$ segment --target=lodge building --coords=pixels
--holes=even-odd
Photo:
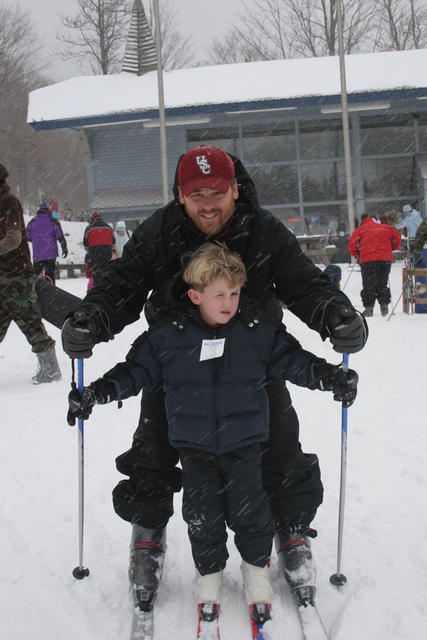
[[[261,204],[280,218],[298,234],[348,230],[348,219],[338,57],[329,57],[231,64],[175,70],[164,73],[168,179],[171,198],[177,160],[183,152],[199,144],[215,144],[241,158],[255,182]],[[157,74],[154,69],[137,76],[131,69],[115,75],[78,77],[30,92],[28,121],[35,130],[71,129],[80,137],[86,149],[90,208],[99,210],[111,222],[123,219],[137,222],[163,204],[159,131]],[[426,216],[427,167],[427,49],[409,51],[348,55],[346,61],[354,199],[357,219],[365,212],[381,214],[392,208],[399,210],[408,202]]]

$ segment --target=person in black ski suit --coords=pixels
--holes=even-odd
[[[324,339],[330,338],[335,351],[353,353],[363,348],[368,335],[366,322],[343,292],[339,291],[303,253],[294,235],[273,215],[259,206],[254,185],[241,162],[216,147],[204,146],[187,151],[179,160],[174,188],[174,199],[140,224],[124,248],[123,257],[108,265],[107,276],[100,286],[87,294],[80,308],[67,319],[62,330],[63,348],[70,357],[90,357],[95,344],[110,340],[127,325],[138,320],[143,307],[150,325],[165,307],[165,292],[172,277],[181,270],[181,256],[210,240],[219,240],[242,257],[248,276],[246,291],[270,317],[282,318],[282,303]],[[130,478],[120,482],[113,492],[113,502],[116,513],[133,525],[130,571],[131,583],[137,585],[143,574],[138,571],[146,556],[155,551],[161,553],[165,550],[165,527],[173,511],[173,493],[181,489],[181,470],[177,467],[178,453],[168,442],[163,390],[161,386],[154,391],[142,393],[140,418],[131,449],[116,459],[117,469]],[[276,543],[285,566],[288,560],[293,566],[295,551],[300,549],[307,560],[311,559],[308,536],[316,534],[309,527],[324,496],[317,455],[303,453],[299,441],[299,423],[287,389],[283,381],[270,381],[267,390],[270,406],[270,438],[263,446],[263,484],[269,500],[277,535]]]
[[[184,270],[182,302],[175,301],[166,316],[136,340],[126,359],[83,390],[82,397],[75,391],[71,391],[69,421],[73,424],[76,417],[86,419],[94,406],[138,395],[141,389],[149,391],[163,385],[170,443],[178,450],[183,472],[183,517],[186,522],[198,576],[198,603],[220,602],[222,573],[228,559],[226,524],[235,532],[235,543],[242,557],[242,572],[248,604],[271,603],[272,595],[269,573],[269,565],[274,529],[267,497],[263,489],[260,444],[269,438],[269,405],[265,385],[266,378],[287,380],[305,388],[334,391],[334,399],[350,406],[356,397],[358,376],[354,371],[345,371],[306,351],[281,323],[278,328],[264,320],[255,304],[243,299],[239,307],[240,291],[247,277],[241,257],[219,244],[207,243],[195,251]]]

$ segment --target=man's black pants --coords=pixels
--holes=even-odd
[[[274,529],[267,497],[262,486],[262,473],[260,447],[258,443],[219,455],[185,447],[179,451],[183,474],[183,517],[188,526],[188,532],[195,564],[201,575],[217,572],[224,569],[228,556],[226,545],[227,537],[226,524],[235,534],[235,544],[243,560],[255,566],[264,567],[270,559]]]
[[[56,258],[51,260],[40,260],[34,262],[34,273],[38,276],[44,273],[45,276],[48,276],[52,283],[55,284],[56,276],[55,272],[56,262]]]
[[[388,282],[391,266],[391,262],[383,261],[370,261],[361,264],[362,285],[361,296],[362,302],[365,307],[374,307],[376,299],[380,305],[388,305],[391,300],[391,294],[388,286]]]
[[[89,255],[92,272],[93,282],[93,287],[99,286],[101,284],[109,263],[112,258],[112,247],[109,245],[97,245],[89,248],[88,255]]]
[[[116,458],[117,470],[130,478],[119,482],[113,492],[113,502],[116,513],[125,520],[149,528],[164,527],[173,513],[173,493],[180,491],[182,484],[181,470],[177,466],[179,455],[177,450],[170,446],[164,404],[163,387],[155,391],[142,394],[140,422],[134,436],[131,449]],[[299,423],[287,389],[283,382],[276,380],[266,386],[270,404],[270,438],[261,446],[264,489],[268,497],[276,531],[286,531],[297,526],[308,527],[323,499],[323,492],[317,455],[302,453],[299,441]]]

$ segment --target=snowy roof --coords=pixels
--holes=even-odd
[[[339,57],[325,57],[231,64],[182,69],[164,72],[164,85],[165,105],[168,115],[176,116],[210,111],[267,108],[279,106],[321,103],[325,104],[337,102],[340,91]],[[104,76],[82,76],[54,84],[31,92],[29,97],[28,122],[37,128],[69,126],[82,126],[92,123],[125,121],[156,117],[158,108],[157,73],[153,71],[142,76],[126,73]],[[351,55],[346,56],[346,73],[347,91],[357,100],[373,99],[398,92],[411,97],[427,96],[427,49],[405,51]]]

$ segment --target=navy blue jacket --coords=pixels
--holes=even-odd
[[[126,362],[118,364],[103,376],[115,384],[118,400],[140,393],[140,389],[151,390],[160,385],[164,386],[166,411],[169,428],[169,440],[174,447],[192,447],[220,454],[254,442],[267,440],[269,432],[269,405],[265,387],[266,379],[278,377],[304,387],[318,388],[314,380],[312,366],[322,360],[303,350],[297,340],[287,333],[283,324],[279,329],[259,319],[256,313],[251,315],[242,310],[230,322],[213,331],[203,322],[195,309],[191,308],[179,316],[169,315],[136,340],[126,358]],[[225,338],[223,357],[200,361],[202,340]]]

